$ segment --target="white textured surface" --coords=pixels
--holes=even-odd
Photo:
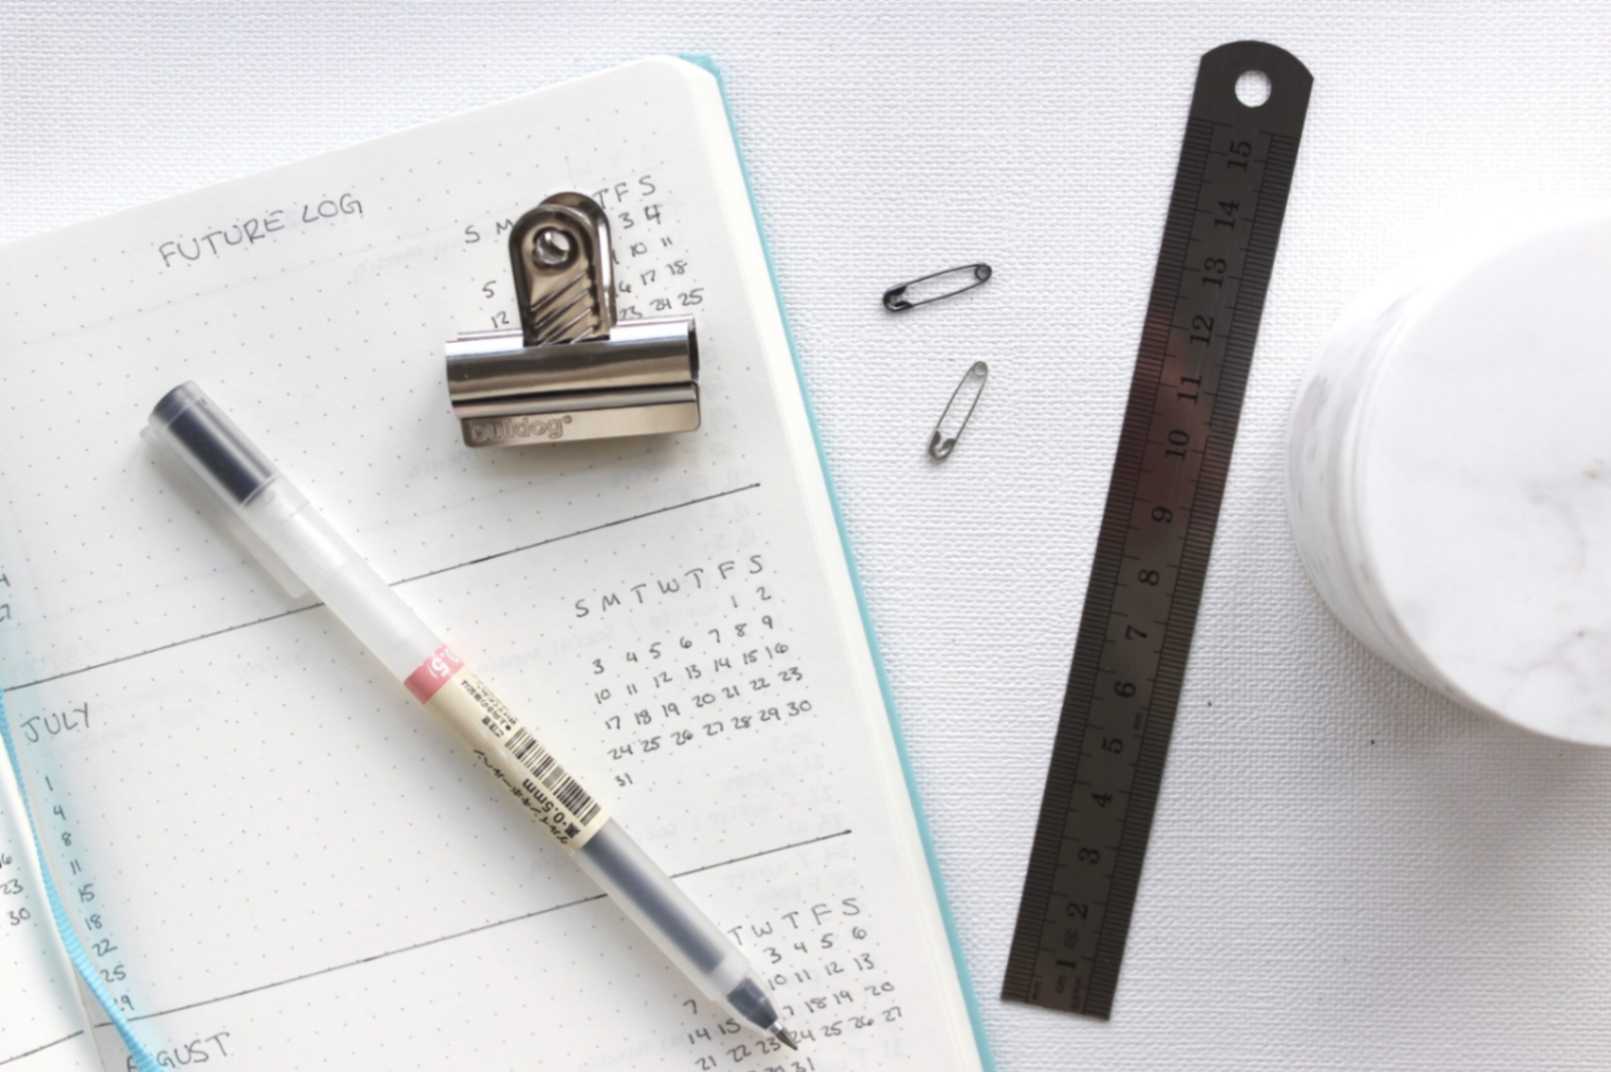
[[[1611,754],[1555,744],[1465,713],[1379,663],[1327,616],[1303,580],[1282,504],[1285,422],[1297,383],[1346,297],[1419,248],[1430,218],[1486,220],[1605,191],[1611,9],[1588,3],[1486,8],[1456,3],[1413,15],[1384,0],[1312,12],[1299,5],[888,8],[620,3],[585,11],[564,5],[127,7],[98,10],[0,1],[0,239],[12,239],[401,128],[651,51],[702,50],[722,67],[995,1052],[1006,1072],[1080,1069],[1606,1069],[1611,1056]],[[1315,91],[1114,1022],[1106,1025],[1000,1003],[995,999],[1197,55],[1235,37],[1264,37],[1294,51],[1316,75]],[[998,276],[968,298],[892,319],[876,300],[890,282],[981,257]],[[942,469],[926,466],[921,450],[938,409],[969,361],[992,361],[986,398],[955,455]]]

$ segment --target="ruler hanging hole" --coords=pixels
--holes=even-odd
[[[1235,94],[1239,102],[1250,109],[1262,106],[1269,98],[1271,93],[1271,83],[1267,74],[1261,70],[1251,69],[1240,74],[1235,84]]]

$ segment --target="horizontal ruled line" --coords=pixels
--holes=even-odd
[[[0,1060],[1,1067],[40,1053],[77,1038],[85,1034],[84,1029],[79,1029],[59,1038]]]
[[[459,931],[249,988],[129,1018],[130,1023],[151,1020],[255,994],[386,959],[590,903],[606,899],[608,894],[599,892],[504,919],[492,921]],[[847,828],[841,830],[680,871],[669,877],[678,879],[815,845],[849,836],[854,830]],[[93,1024],[94,1029],[111,1027],[110,1020]]]
[[[556,543],[728,497],[759,488],[760,482],[753,483],[691,499],[491,553],[405,577],[388,583],[393,588],[508,557]],[[317,602],[239,623],[6,687],[1,691],[12,693],[214,638],[316,609],[325,604]]]

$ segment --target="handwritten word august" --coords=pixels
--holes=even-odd
[[[363,205],[351,192],[342,194],[337,198],[303,202],[298,213],[278,208],[231,224],[227,228],[210,230],[199,235],[163,241],[155,247],[165,267],[222,256],[230,247],[247,247],[283,232],[292,226],[315,224],[323,221],[363,215]]]
[[[182,1044],[175,1044],[172,1048],[155,1051],[156,1064],[163,1070],[227,1059],[231,1055],[224,1042],[231,1036],[231,1031],[220,1031],[210,1036],[194,1039]],[[136,1060],[130,1054],[126,1059],[127,1072],[136,1072]]]

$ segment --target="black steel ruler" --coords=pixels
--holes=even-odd
[[[1270,44],[1246,41],[1223,45],[1202,56],[1189,114],[1004,982],[1003,998],[1101,1017],[1110,1016],[1262,312],[1313,80],[1297,58]],[[1269,97],[1255,107],[1238,99],[1237,80],[1249,72],[1263,72]]]

